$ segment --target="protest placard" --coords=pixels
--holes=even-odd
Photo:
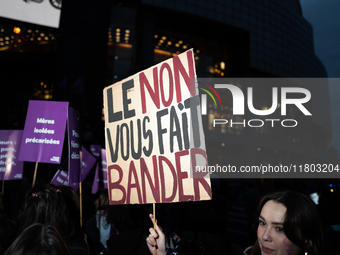
[[[101,145],[90,145],[90,150],[91,154],[97,158],[98,159],[99,159],[101,154],[100,151],[101,153],[101,147],[102,149]]]
[[[59,164],[60,162],[64,139],[67,115],[68,102],[40,101],[30,100],[29,102],[23,134],[19,155],[19,160],[24,161],[39,162]]]
[[[92,192],[94,194],[101,188],[107,189],[107,169],[106,154],[106,150],[97,145],[92,145],[91,144],[90,149],[92,151],[93,155],[97,156],[97,161],[94,179],[93,181]]]
[[[110,200],[110,204],[153,203],[204,200],[211,199],[211,191],[209,175],[192,176],[193,167],[197,165],[207,165],[207,159],[205,149],[205,144],[200,112],[198,90],[195,85],[195,71],[193,51],[189,50],[171,59],[165,61],[105,88],[103,93],[104,97],[105,126],[108,178],[108,185]]]
[[[90,152],[91,152],[93,156],[95,156],[97,160],[96,165],[95,173],[93,182],[92,187],[92,194],[95,194],[98,190],[100,185],[99,182],[99,167],[101,155],[100,153],[101,147],[100,145],[90,145]]]
[[[85,179],[96,162],[97,160],[86,148],[82,146],[81,155],[81,163],[82,169],[81,178],[81,182],[84,182]]]
[[[23,173],[23,162],[18,160],[18,157],[20,145],[22,139],[22,135],[23,131],[21,130],[0,130],[0,180],[18,180],[22,179]]]
[[[82,150],[80,151],[81,159],[81,182],[83,182],[96,162],[96,158],[87,150],[82,146]],[[70,183],[69,180],[69,175],[68,171],[62,170],[58,170],[54,176],[51,181],[51,184],[53,184],[57,186],[60,185],[64,185],[69,186],[76,190],[78,190],[79,186],[79,182]]]
[[[68,171],[62,170],[58,170],[54,176],[51,181],[51,185],[52,184],[56,186],[63,185],[71,187],[75,190],[78,190],[79,186],[79,182],[73,183],[69,183],[69,176]]]
[[[68,171],[69,171],[68,176],[68,182],[71,183],[76,183],[80,182],[81,161],[80,156],[80,117],[78,111],[77,111],[71,107],[68,107],[67,130],[68,128],[68,166],[69,164]]]

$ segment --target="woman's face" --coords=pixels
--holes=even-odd
[[[265,255],[269,254],[274,255],[297,255],[301,253],[301,249],[290,241],[286,236],[284,232],[283,225],[284,219],[285,221],[286,208],[283,204],[274,202],[275,201],[271,200],[266,202],[261,211],[259,218],[259,223],[257,231],[257,235],[259,244],[261,249],[261,255]]]

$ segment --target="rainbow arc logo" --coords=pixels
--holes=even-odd
[[[197,88],[207,93],[213,100],[216,106],[217,106],[217,103],[215,98],[213,94],[217,97],[222,107],[223,105],[221,99],[219,95],[215,89],[209,85],[204,83],[198,82],[198,84],[199,84]],[[202,115],[206,115],[207,113],[207,95],[205,94],[201,94],[201,109]],[[211,92],[207,89],[209,89],[213,92]],[[204,88],[205,87],[207,88]]]

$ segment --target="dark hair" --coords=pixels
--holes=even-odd
[[[53,255],[71,255],[72,253],[70,249],[63,238],[55,227],[51,225],[45,225],[37,223],[28,227],[23,231],[6,251],[4,255]]]
[[[109,205],[108,189],[99,189],[96,194],[96,199],[94,205],[95,203],[95,210],[98,211],[103,211],[101,212],[105,215],[108,213]]]
[[[73,239],[78,233],[80,221],[77,222],[72,215],[75,209],[72,207],[75,207],[74,203],[71,199],[52,184],[48,184],[41,186],[32,188],[26,193],[23,205],[17,219],[17,234],[19,234],[27,227],[35,223],[50,224],[56,227],[66,239]]]
[[[258,219],[261,213],[263,206],[269,201],[273,201],[282,204],[286,207],[286,213],[283,225],[283,230],[288,239],[303,250],[308,252],[309,255],[320,255],[324,253],[324,244],[321,221],[316,207],[309,197],[299,192],[293,191],[284,191],[280,192],[276,192],[265,196],[260,201],[255,220],[258,227]],[[257,240],[250,254],[260,254],[260,250],[258,242]]]
[[[70,197],[71,199],[75,204],[78,209],[80,208],[80,200],[79,195],[72,187],[64,185],[60,185],[56,187],[61,191],[63,195],[66,195]]]

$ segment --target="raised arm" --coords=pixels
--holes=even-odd
[[[155,253],[155,248],[157,252],[156,254],[159,255],[166,255],[165,238],[165,236],[160,227],[158,225],[156,220],[155,222],[155,229],[151,228],[149,230],[150,233],[146,240],[148,247],[152,255],[153,254],[154,255]],[[151,213],[149,216],[152,222],[153,222],[153,216]]]

